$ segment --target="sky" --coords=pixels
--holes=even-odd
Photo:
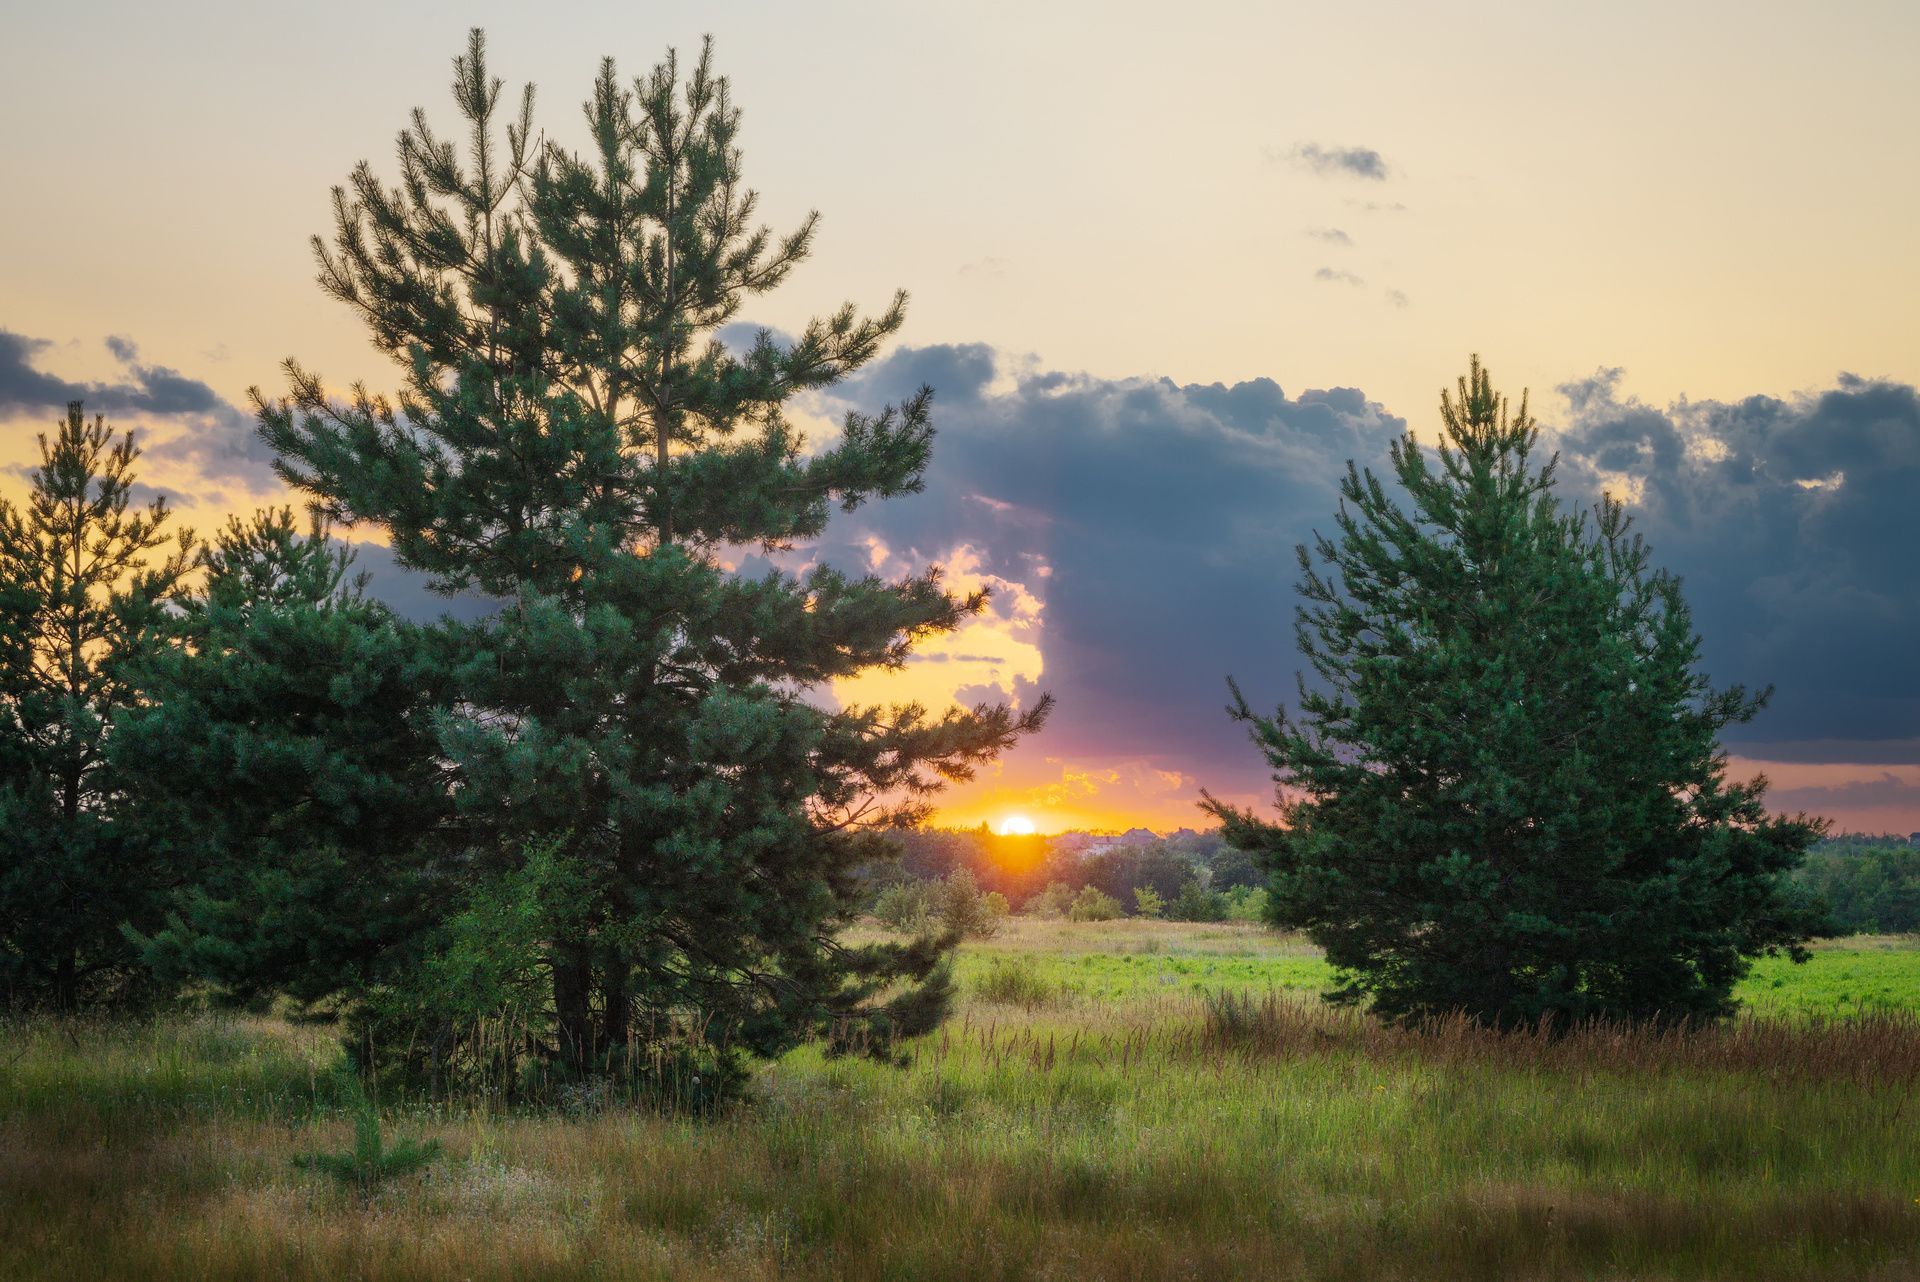
[[[747,171],[775,228],[823,213],[815,256],[747,319],[786,332],[850,299],[877,311],[899,286],[913,294],[906,329],[872,367],[800,408],[817,427],[932,384],[939,432],[926,492],[837,518],[814,556],[895,574],[944,564],[953,583],[994,588],[990,612],[901,671],[830,692],[839,699],[1059,699],[1050,727],[946,800],[943,823],[1033,821],[1040,829],[1198,826],[1198,789],[1251,805],[1270,797],[1264,764],[1223,712],[1229,673],[1269,707],[1293,692],[1293,545],[1328,525],[1345,460],[1380,466],[1396,433],[1433,434],[1439,393],[1478,351],[1504,389],[1530,388],[1570,503],[1621,493],[1661,563],[1682,574],[1714,679],[1777,688],[1768,711],[1727,736],[1736,772],[1766,772],[1776,808],[1824,813],[1850,831],[1920,831],[1920,165],[1914,164],[1920,5],[1884,4],[1034,4],[41,5],[0,18],[7,199],[0,201],[0,494],[19,496],[35,435],[77,394],[148,443],[143,474],[199,528],[286,497],[245,412],[249,387],[280,388],[279,362],[293,355],[334,383],[395,381],[353,317],[314,286],[307,236],[328,229],[328,191],[363,157],[391,176],[393,137],[415,105],[450,121],[449,64],[472,24],[487,27],[496,74],[539,85],[539,122],[561,144],[581,142],[578,106],[603,55],[634,76],[710,31],[742,111]],[[403,609],[440,609],[372,544],[362,560]]]

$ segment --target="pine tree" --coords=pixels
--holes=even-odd
[[[364,579],[350,573],[351,556],[316,519],[303,534],[290,508],[232,519],[200,559],[205,584],[181,601],[176,644],[151,655],[142,669],[149,702],[122,715],[111,751],[131,800],[127,822],[139,826],[147,849],[164,852],[179,881],[165,924],[142,938],[146,959],[164,978],[208,981],[223,998],[245,1004],[283,993],[305,1003],[341,999],[352,1009],[416,971],[429,951],[428,933],[447,908],[447,892],[435,875],[435,843],[452,808],[433,720],[448,681],[425,634],[364,595]]]
[[[143,698],[134,675],[146,658],[170,642],[170,606],[191,561],[191,536],[182,532],[171,554],[161,555],[169,513],[164,497],[137,509],[131,504],[137,444],[73,402],[52,438],[40,436],[41,461],[24,511],[0,499],[0,1003],[62,1010],[134,1000],[146,991],[136,953],[121,933],[123,924],[150,925],[169,876],[117,823],[122,781],[108,757],[113,718]]]
[[[821,533],[831,509],[918,490],[931,447],[930,391],[873,415],[850,414],[833,441],[811,449],[781,407],[863,366],[904,320],[904,296],[873,317],[847,306],[783,346],[764,330],[745,352],[728,350],[715,333],[807,257],[816,218],[781,238],[755,223],[756,195],[742,184],[737,112],[706,51],[685,75],[673,56],[628,87],[605,62],[584,111],[592,148],[582,156],[535,140],[530,86],[503,128],[478,31],[454,70],[465,148],[437,136],[419,111],[399,138],[400,186],[386,187],[364,163],[336,194],[333,244],[315,240],[323,289],[355,310],[405,374],[400,393],[330,399],[319,378],[289,361],[292,396],[259,407],[283,476],[340,520],[382,527],[400,559],[448,590],[476,588],[506,602],[488,621],[438,630],[461,675],[439,726],[461,836],[440,871],[484,905],[524,880],[531,851],[569,888],[562,912],[533,890],[551,1006],[531,1050],[567,1072],[594,1069],[698,1030],[727,1053],[771,1054],[818,1030],[875,1047],[930,1026],[946,1004],[944,952],[931,944],[847,946],[836,935],[860,898],[856,869],[885,852],[877,829],[917,817],[942,781],[963,778],[1040,723],[1046,709],[825,708],[807,695],[839,677],[904,662],[915,640],[958,626],[985,598],[948,595],[935,572],[895,583],[817,568],[748,578],[728,572],[734,548],[787,552]]]
[[[1571,1019],[1669,1020],[1723,1016],[1751,955],[1784,949],[1797,959],[1819,920],[1785,881],[1822,825],[1766,814],[1763,780],[1729,781],[1718,734],[1759,712],[1768,694],[1716,688],[1697,669],[1699,645],[1676,577],[1653,568],[1619,501],[1605,497],[1592,514],[1564,512],[1552,493],[1556,460],[1536,462],[1537,428],[1523,400],[1513,415],[1476,358],[1455,399],[1442,392],[1443,439],[1432,457],[1408,434],[1390,452],[1404,504],[1371,472],[1348,465],[1334,537],[1301,548],[1297,642],[1319,682],[1299,682],[1299,715],[1255,716],[1235,686],[1231,714],[1248,725],[1282,789],[1280,824],[1208,800],[1231,845],[1257,851],[1269,866],[1272,921],[1308,932],[1346,977],[1336,999],[1368,1002],[1385,1017],[1409,1018],[1458,1009],[1501,1027]]]

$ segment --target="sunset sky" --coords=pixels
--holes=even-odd
[[[631,77],[710,31],[743,113],[747,171],[776,230],[822,211],[816,256],[746,319],[785,332],[849,299],[876,310],[901,286],[914,296],[901,339],[861,376],[802,407],[817,430],[931,383],[940,431],[926,492],[837,518],[817,556],[895,575],[942,563],[956,585],[993,587],[991,612],[896,673],[833,692],[842,699],[1060,698],[1050,727],[947,801],[943,823],[1030,819],[1041,829],[1199,825],[1198,789],[1250,803],[1270,794],[1261,760],[1222,713],[1228,673],[1268,706],[1293,694],[1293,545],[1328,523],[1344,460],[1380,465],[1397,431],[1432,435],[1439,393],[1479,351],[1504,389],[1531,388],[1571,502],[1624,494],[1661,563],[1682,574],[1715,680],[1778,687],[1771,709],[1728,741],[1739,771],[1766,770],[1777,808],[1825,813],[1852,831],[1920,830],[1920,88],[1920,5],[1856,4],[1019,4],[452,5],[72,4],[9,11],[0,52],[0,106],[10,123],[0,249],[0,494],[20,495],[34,439],[74,395],[149,442],[143,473],[199,528],[285,495],[243,409],[250,385],[279,390],[278,362],[293,354],[334,383],[395,381],[354,317],[315,287],[306,237],[329,228],[329,190],[363,157],[391,176],[393,136],[415,105],[450,124],[449,65],[471,24],[488,28],[495,73],[539,85],[539,121],[564,144],[582,141],[578,106],[603,54]],[[362,560],[403,609],[437,609],[372,546]]]

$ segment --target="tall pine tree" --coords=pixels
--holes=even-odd
[[[1335,996],[1401,1019],[1460,1009],[1501,1027],[1598,1017],[1658,1021],[1723,1015],[1752,954],[1799,947],[1820,921],[1786,882],[1821,825],[1766,814],[1763,780],[1729,781],[1718,734],[1758,713],[1767,695],[1713,687],[1697,669],[1699,646],[1677,578],[1655,569],[1617,500],[1604,499],[1593,514],[1564,512],[1552,493],[1556,460],[1536,461],[1537,428],[1523,401],[1513,415],[1476,357],[1455,398],[1442,393],[1443,438],[1432,456],[1408,434],[1390,452],[1404,504],[1370,471],[1347,467],[1334,537],[1300,549],[1298,645],[1320,681],[1300,684],[1298,717],[1254,715],[1235,687],[1231,714],[1248,725],[1283,791],[1278,825],[1209,800],[1232,845],[1259,852],[1269,866],[1272,920],[1308,932],[1346,977]]]
[[[469,895],[469,924],[508,904],[531,929],[548,1004],[532,1024],[529,1052],[569,1071],[611,1066],[699,1031],[725,1058],[774,1053],[817,1031],[873,1046],[928,1027],[943,1010],[948,984],[941,948],[843,943],[862,865],[884,853],[878,829],[916,817],[942,781],[963,778],[1040,723],[1046,709],[825,708],[809,695],[834,679],[905,661],[915,640],[959,626],[984,600],[947,594],[935,572],[896,583],[816,568],[744,578],[728,571],[732,549],[791,550],[822,532],[831,508],[917,491],[931,450],[930,391],[873,415],[850,414],[832,441],[811,449],[781,407],[862,367],[903,321],[904,297],[870,318],[847,306],[783,346],[764,330],[745,352],[724,347],[715,333],[807,257],[816,218],[780,238],[755,222],[756,195],[742,184],[737,112],[706,51],[685,73],[672,56],[629,87],[605,62],[584,110],[591,148],[581,155],[535,140],[530,86],[506,122],[477,30],[454,75],[465,146],[437,136],[419,111],[399,139],[400,185],[389,188],[363,163],[336,196],[333,243],[315,242],[323,288],[356,311],[405,376],[397,396],[329,397],[320,379],[289,361],[292,396],[259,407],[283,476],[340,520],[384,528],[399,558],[446,590],[476,588],[506,601],[485,623],[439,629],[460,677],[438,728],[457,818],[440,874]],[[427,1000],[413,1018],[430,1024],[446,1003]]]
[[[63,1010],[129,1001],[146,994],[145,974],[121,926],[153,924],[171,877],[119,822],[124,783],[108,753],[115,715],[142,701],[137,675],[144,661],[171,642],[171,604],[191,563],[191,536],[182,532],[172,553],[163,553],[169,511],[163,497],[137,508],[132,501],[137,445],[97,416],[90,424],[76,401],[52,437],[40,436],[41,461],[24,511],[0,499],[0,1004]]]

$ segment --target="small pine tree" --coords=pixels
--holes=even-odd
[[[163,496],[138,509],[132,503],[137,445],[74,401],[52,437],[39,437],[41,458],[24,511],[0,499],[0,1005],[62,1009],[132,1000],[149,992],[136,950],[122,934],[122,926],[151,927],[171,881],[170,869],[139,846],[122,820],[123,780],[109,754],[115,717],[144,700],[136,678],[144,662],[171,642],[173,601],[192,562],[192,536],[181,532],[171,553],[162,554],[170,514]]]
[[[1269,866],[1272,920],[1308,932],[1346,977],[1334,996],[1400,1019],[1459,1009],[1501,1027],[1596,1017],[1660,1020],[1723,1016],[1751,955],[1783,949],[1796,958],[1821,919],[1786,882],[1822,825],[1766,814],[1763,781],[1729,782],[1718,733],[1757,714],[1767,695],[1714,687],[1695,669],[1699,648],[1677,578],[1653,569],[1619,502],[1605,498],[1593,515],[1564,513],[1552,495],[1555,462],[1536,463],[1537,429],[1524,401],[1513,415],[1476,358],[1454,398],[1442,393],[1443,440],[1432,457],[1408,434],[1390,452],[1404,506],[1373,473],[1347,466],[1335,537],[1302,548],[1298,644],[1322,684],[1300,684],[1298,718],[1255,716],[1235,687],[1231,715],[1248,725],[1284,793],[1278,825],[1208,799],[1230,845],[1257,851]]]
[[[355,1136],[353,1147],[341,1152],[296,1155],[292,1162],[297,1169],[316,1171],[329,1176],[367,1200],[386,1183],[424,1168],[439,1158],[443,1147],[438,1140],[399,1139],[391,1144],[386,1141],[378,1107],[364,1089],[356,1073],[344,1068],[338,1075],[340,1093],[353,1120]]]
[[[164,925],[140,937],[146,961],[161,975],[210,982],[219,995],[243,1004],[283,993],[305,1003],[343,997],[350,1012],[373,993],[416,976],[434,940],[430,929],[459,907],[436,868],[451,804],[433,716],[447,689],[447,673],[425,634],[364,595],[364,581],[351,572],[351,555],[316,517],[303,531],[290,508],[233,519],[200,558],[205,584],[182,600],[176,630],[182,643],[148,657],[141,678],[152,699],[123,713],[111,749],[149,849],[164,849],[184,880]]]

